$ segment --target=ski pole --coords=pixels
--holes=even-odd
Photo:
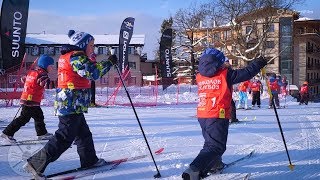
[[[13,119],[14,120],[19,112],[22,106],[20,106],[15,115]]]
[[[280,131],[282,138],[286,151],[287,156],[289,161],[289,166],[290,170],[293,170],[294,166],[291,162],[290,156],[288,150],[284,136],[280,121],[278,115],[275,105],[274,101],[274,97],[272,95],[272,104],[276,117],[277,121]]]
[[[275,105],[274,100],[274,98],[271,92],[270,86],[269,85],[268,80],[266,76],[266,72],[265,68],[262,68],[261,70],[261,74],[265,79],[266,84],[267,86],[267,90],[270,97],[271,103],[271,104],[273,107],[276,117],[279,128],[282,138],[286,151],[287,156],[289,161],[289,169],[292,170],[293,170],[294,166],[291,162],[290,156],[288,151],[286,143],[283,132],[280,121],[278,115]]]
[[[153,178],[160,178],[161,176],[160,172],[158,168],[153,155],[150,147],[146,137],[140,121],[137,114],[133,104],[130,96],[128,92],[124,82],[121,75],[118,65],[115,65],[118,73],[119,75],[119,77],[124,88],[131,105],[134,112],[135,116],[137,120],[142,133],[145,141],[146,143],[151,156],[157,171],[157,174],[153,176],[155,177]]]

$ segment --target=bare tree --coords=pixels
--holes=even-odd
[[[250,61],[253,59],[277,51],[273,48],[265,48],[268,44],[270,38],[274,38],[275,34],[269,32],[274,28],[273,26],[276,21],[279,21],[279,17],[284,15],[286,13],[290,13],[294,16],[299,16],[295,12],[290,10],[295,4],[303,2],[302,0],[220,0],[211,2],[220,10],[213,14],[214,18],[211,19],[219,19],[220,23],[224,23],[226,28],[226,37],[219,39],[216,38],[215,41],[220,44],[227,53],[233,57],[246,61]],[[291,47],[287,47],[281,50],[285,50],[287,48],[293,48]]]
[[[176,13],[174,17],[174,26],[173,26],[176,31],[176,38],[174,48],[177,55],[172,59],[175,61],[179,60],[179,61],[183,60],[187,61],[190,65],[188,68],[191,73],[192,84],[195,84],[195,66],[196,62],[195,57],[195,53],[200,51],[196,48],[199,47],[203,39],[208,37],[204,37],[196,41],[195,40],[195,35],[198,30],[201,26],[201,24],[207,17],[209,9],[207,4],[197,5],[197,3],[193,3],[186,9],[179,9]],[[179,71],[177,67],[174,72]]]

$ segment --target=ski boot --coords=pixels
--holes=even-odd
[[[192,170],[190,167],[184,171],[182,175],[182,179],[185,180],[200,180],[200,173],[201,172],[197,171]]]

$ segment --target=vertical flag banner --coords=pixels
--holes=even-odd
[[[120,72],[124,73],[129,70],[128,53],[129,44],[133,34],[134,25],[134,21],[135,19],[131,17],[127,17],[123,22],[121,26],[119,37],[119,67]]]
[[[172,64],[172,55],[171,51],[172,45],[172,30],[171,28],[167,28],[163,33],[161,37],[160,44],[160,55],[161,73],[163,89],[164,90],[173,83]]]
[[[0,37],[1,35],[1,53],[2,55],[0,64],[2,67],[0,68],[6,69],[20,64],[24,56],[25,50],[25,42],[27,25],[28,15],[29,4],[29,0],[3,0],[1,10],[1,20],[0,24],[1,32]]]

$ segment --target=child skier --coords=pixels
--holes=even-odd
[[[94,39],[92,35],[84,32],[75,32],[74,30],[70,30],[68,34],[70,38],[68,45],[63,46],[58,64],[58,87],[56,91],[55,111],[59,119],[59,128],[54,135],[42,149],[29,158],[24,166],[25,170],[33,174],[36,179],[44,177],[43,173],[48,164],[58,159],[63,152],[67,150],[74,141],[77,146],[77,151],[79,155],[81,167],[86,168],[96,166],[101,166],[106,163],[104,159],[99,159],[96,155],[91,131],[88,126],[85,119],[84,113],[87,113],[90,102],[90,80],[99,78],[106,74],[113,65],[117,63],[117,58],[114,54],[106,60],[96,63],[90,60],[90,56],[94,53]]]
[[[300,93],[299,91],[300,95],[300,101],[299,105],[303,104],[304,102],[307,106],[308,104],[309,98],[309,94],[308,83],[309,82],[305,81],[300,88]]]
[[[239,101],[237,107],[237,109],[239,109],[243,108],[242,104],[243,106],[244,104],[244,109],[248,109],[248,100],[247,91],[250,85],[250,81],[249,80],[247,81],[241,82],[238,87],[239,93]]]
[[[199,72],[196,78],[198,87],[199,103],[197,109],[197,113],[198,121],[201,127],[203,136],[205,140],[203,148],[187,169],[183,172],[182,177],[184,179],[197,180],[206,175],[208,171],[214,167],[221,167],[222,163],[221,158],[222,154],[225,152],[226,148],[231,107],[232,93],[232,85],[250,79],[258,73],[262,67],[263,67],[268,63],[264,58],[259,58],[252,61],[246,68],[234,70],[226,67],[225,61],[226,59],[222,52],[214,48],[208,48],[203,53],[199,61]]]
[[[35,70],[31,70],[27,75],[28,76],[21,78],[24,83],[24,88],[20,99],[21,109],[22,109],[19,117],[15,118],[3,131],[1,137],[5,139],[11,143],[15,143],[16,139],[13,137],[16,132],[33,118],[35,125],[35,129],[39,140],[46,140],[51,138],[52,134],[47,132],[44,121],[44,117],[43,112],[40,106],[41,99],[42,99],[45,88],[50,82],[50,80],[48,76],[48,72],[51,72],[53,67],[54,61],[51,57],[46,55],[42,55],[38,60],[37,64],[38,66]]]
[[[252,94],[252,109],[256,103],[259,109],[261,106],[261,101],[260,94],[264,93],[263,92],[263,87],[261,81],[256,77],[254,77],[253,81],[250,85],[251,92]]]
[[[272,74],[269,79],[268,84],[269,82],[269,86],[272,94],[273,99],[270,98],[269,101],[269,108],[273,107],[272,106],[272,100],[276,101],[275,102],[276,108],[280,108],[280,104],[278,95],[279,95],[280,88],[282,84],[281,81],[280,81],[276,79],[276,74]]]

